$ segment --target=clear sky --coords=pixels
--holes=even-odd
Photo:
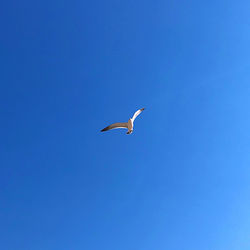
[[[249,0],[180,1],[176,0],[124,1],[111,0],[73,1],[58,0],[54,1],[9,0],[2,3],[0,11],[1,40],[0,81],[0,248],[4,250],[174,250],[250,250],[250,35]],[[101,129],[113,122],[127,121],[137,109],[143,107],[147,109],[136,119],[134,134],[126,135],[125,129],[99,133]]]

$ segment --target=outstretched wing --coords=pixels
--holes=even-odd
[[[107,131],[112,129],[121,128],[128,128],[128,124],[126,123],[115,123],[113,124],[112,124],[108,126],[101,130],[101,132]]]
[[[140,109],[134,113],[133,117],[132,118],[133,123],[135,119],[135,118],[146,108],[142,108]]]

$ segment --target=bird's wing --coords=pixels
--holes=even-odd
[[[128,124],[126,123],[115,123],[113,124],[112,124],[108,126],[101,130],[101,132],[107,131],[112,129],[121,128],[128,128]]]
[[[137,110],[134,114],[132,118],[133,123],[135,119],[145,108],[140,108],[142,109]]]

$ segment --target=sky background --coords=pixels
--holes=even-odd
[[[250,4],[248,0],[175,1],[171,0],[137,1],[94,0],[20,1],[9,0],[2,3],[0,8],[1,48],[0,70],[0,248],[4,250],[100,250],[167,250],[250,250],[250,245],[250,21],[249,14]],[[101,129],[113,122],[127,121],[138,108],[147,108],[136,120],[134,134],[126,135],[126,130],[116,130],[100,134]]]

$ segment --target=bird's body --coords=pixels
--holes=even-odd
[[[140,109],[134,113],[133,117],[128,120],[128,122],[122,123],[115,123],[108,126],[101,130],[101,132],[107,131],[113,129],[119,128],[123,128],[128,129],[127,134],[131,134],[133,132],[134,122],[135,118],[146,108],[141,108],[143,109]]]
[[[127,134],[131,134],[133,131],[133,122],[131,118],[128,120],[128,130]]]

